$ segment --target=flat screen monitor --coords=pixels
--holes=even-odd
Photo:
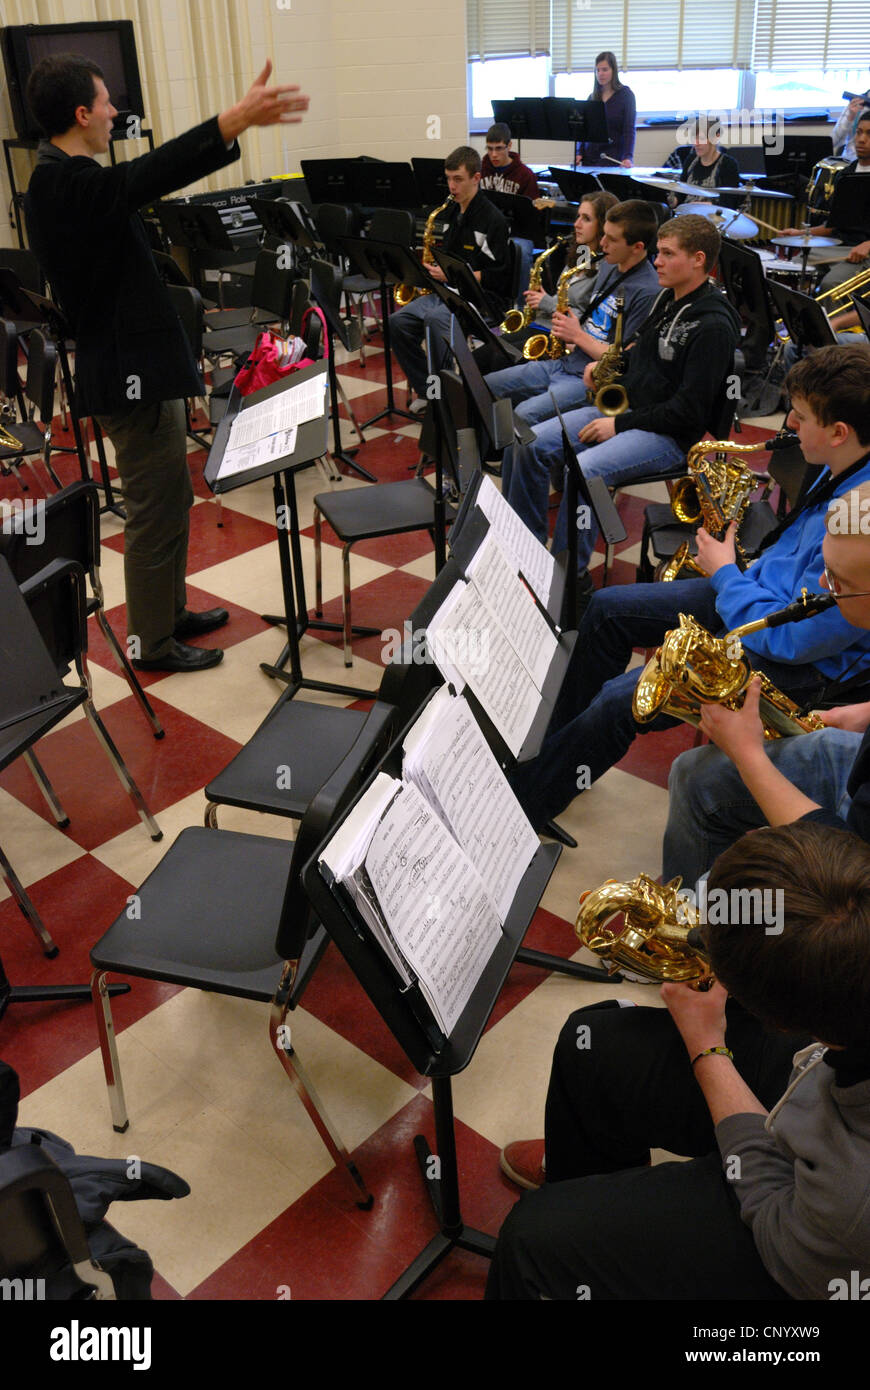
[[[44,58],[69,53],[89,58],[101,68],[111,101],[118,111],[114,130],[125,130],[129,115],[145,117],[133,23],[129,20],[107,21],[68,24],[8,26],[0,31],[0,38],[11,106],[16,132],[20,139],[39,139],[42,133],[26,102],[26,85],[32,69]]]

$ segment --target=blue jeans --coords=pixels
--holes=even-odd
[[[767,820],[745,786],[733,762],[712,744],[680,754],[672,766],[669,782],[669,812],[663,846],[663,872],[666,880],[680,874],[690,887],[710,868],[714,860],[744,833],[767,824]],[[795,786],[823,808],[845,817],[851,800],[845,788],[863,736],[833,728],[768,743],[766,751],[772,763]]]
[[[554,418],[535,426],[535,442],[526,446],[515,445],[505,451],[502,466],[502,489],[504,497],[541,542],[546,544],[550,469],[563,458],[562,432],[558,419]],[[632,478],[670,470],[685,457],[683,451],[671,438],[639,430],[627,430],[598,445],[576,445],[584,477],[602,476],[610,488],[630,482]],[[587,570],[599,529],[593,517],[586,526],[585,513],[580,513],[584,524],[578,535],[578,573]],[[574,440],[585,425],[602,416],[595,406],[569,411],[564,417],[569,436]],[[557,553],[566,547],[568,536],[567,502],[563,495],[553,540],[553,551]]]
[[[431,364],[432,371],[436,373],[442,368],[450,355],[449,347],[451,311],[436,295],[431,294],[415,299],[390,317],[390,326],[392,350],[416,395],[426,400],[428,367],[423,346],[426,327],[432,325],[432,343],[434,359]]]
[[[575,649],[540,753],[536,758],[514,769],[508,778],[532,823],[538,829],[559,813],[584,789],[623,757],[637,734],[669,728],[680,722],[669,716],[659,716],[649,724],[637,725],[632,712],[633,693],[641,672],[626,669],[634,647],[657,647],[667,631],[677,627],[679,612],[691,614],[712,633],[721,632],[723,626],[715,607],[715,592],[706,578],[673,583],[618,586],[596,592],[582,620]],[[813,698],[824,679],[809,665],[787,665],[749,655],[754,668],[766,672],[780,689],[799,701]]]
[[[585,402],[587,389],[583,381],[583,371],[590,359],[584,354],[573,354],[579,366],[579,374],[568,370],[561,359],[532,361],[490,373],[485,378],[486,384],[497,399],[509,397],[514,404],[516,415],[531,425],[553,418],[555,414],[550,392],[555,396],[560,408],[564,411],[574,409]]]

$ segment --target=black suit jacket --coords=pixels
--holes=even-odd
[[[203,385],[187,339],[158,273],[138,209],[239,159],[238,143],[227,149],[216,117],[136,159],[105,168],[89,157],[71,157],[49,142],[43,142],[24,204],[30,243],[67,318],[76,343],[76,401],[81,414],[112,414],[138,401],[148,403],[202,393]]]

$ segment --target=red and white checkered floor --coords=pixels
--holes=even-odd
[[[116,1205],[109,1219],[151,1254],[157,1270],[154,1297],[203,1299],[359,1299],[378,1299],[436,1229],[411,1146],[421,1129],[434,1139],[429,1085],[411,1067],[335,948],[330,946],[292,1020],[293,1042],[376,1198],[373,1211],[359,1212],[269,1047],[265,1006],[141,980],[113,1006],[131,1126],[123,1137],[112,1130],[90,1005],[19,1005],[0,1022],[0,1055],[21,1075],[21,1123],[55,1131],[85,1153],[138,1157],[172,1167],[190,1183],[191,1194],[181,1202]],[[13,984],[88,981],[88,952],[184,826],[202,824],[205,785],[251,735],[280,692],[258,664],[277,657],[284,637],[258,615],[282,610],[271,486],[263,481],[225,496],[220,530],[215,503],[202,479],[204,451],[189,453],[196,493],[188,567],[190,607],[227,606],[232,617],[217,639],[227,652],[222,666],[199,674],[144,677],[167,736],[155,741],[92,622],[90,658],[96,701],[165,835],[152,844],[79,712],[39,744],[39,755],[72,821],[59,831],[21,760],[0,776],[1,842],[61,950],[48,962],[4,888],[0,886],[0,937],[5,968]],[[495,1234],[518,1194],[498,1171],[498,1149],[512,1139],[541,1135],[551,1049],[568,1011],[602,996],[602,988],[516,966],[476,1054],[454,1086],[463,1213],[468,1223]],[[561,821],[578,838],[578,850],[564,851],[526,942],[568,956],[575,951],[573,924],[579,892],[609,877],[659,871],[669,763],[694,737],[686,727],[638,740],[625,760],[576,801]],[[412,534],[355,547],[351,562],[354,622],[399,629],[435,575],[429,536]],[[305,675],[375,689],[381,676],[380,638],[354,639],[354,670],[345,672],[338,634],[310,634],[302,643]],[[407,478],[417,461],[418,426],[396,417],[396,429],[368,430],[358,458],[381,482]],[[455,1252],[419,1290],[422,1299],[478,1299],[485,1288],[485,1261]],[[361,419],[385,407],[383,353],[370,346],[365,367],[341,354],[341,380]],[[644,504],[665,498],[664,486],[626,489],[619,506],[630,537],[616,557],[612,583],[633,582]],[[124,635],[122,526],[104,517],[102,571],[111,623]],[[297,477],[308,600],[313,598],[312,496],[327,486],[314,466]],[[221,809],[221,826],[290,838],[294,827],[276,818]],[[327,530],[323,581],[327,616],[340,617],[340,549]],[[645,1003],[657,1002],[656,992],[622,985],[620,992]],[[56,465],[67,483],[78,475],[74,458]],[[741,436],[748,442],[770,432],[765,420]],[[8,480],[0,496],[22,495]]]

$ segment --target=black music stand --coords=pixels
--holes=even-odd
[[[570,141],[574,146],[576,161],[581,143],[607,143],[609,139],[604,103],[592,100],[578,101],[573,98],[547,97],[542,99],[547,129],[547,138],[554,141]]]
[[[357,446],[348,451],[342,447],[340,425],[337,372],[335,360],[335,342],[337,338],[348,351],[355,351],[359,341],[353,341],[352,330],[359,332],[357,323],[351,324],[344,320],[340,312],[341,276],[343,272],[339,271],[330,263],[313,257],[310,262],[310,279],[311,297],[322,311],[331,331],[327,335],[327,347],[329,383],[333,429],[333,459],[351,469],[366,481],[377,482],[376,476],[356,461]]]
[[[305,591],[298,508],[294,476],[326,453],[328,445],[328,417],[325,413],[298,426],[293,453],[251,467],[243,473],[221,474],[233,421],[247,409],[281,395],[286,391],[324,374],[324,363],[315,363],[242,399],[234,387],[230,396],[227,411],[217,428],[204,473],[205,479],[212,491],[219,495],[265,477],[273,478],[273,494],[284,605],[284,615],[263,614],[263,621],[287,627],[287,641],[275,665],[260,663],[263,672],[293,687],[293,695],[304,688],[356,698],[369,698],[374,692],[304,678],[301,664],[300,639],[313,623],[309,622]],[[290,671],[284,670],[289,660]]]
[[[821,304],[810,296],[772,280],[768,280],[768,289],[778,314],[782,319],[793,345],[800,355],[807,348],[815,348],[837,344],[837,339]]]
[[[353,176],[355,194],[354,201],[366,208],[416,209],[418,193],[416,180],[411,164],[407,162],[362,161],[356,164]]]
[[[466,391],[470,412],[476,417],[479,431],[483,433],[482,445],[498,452],[515,443],[526,444],[532,441],[534,433],[530,426],[515,414],[509,398],[496,399],[487,385],[478,365],[462,333],[457,331],[457,321],[454,315],[451,325],[451,350]]]
[[[461,303],[476,309],[479,315],[485,320],[493,321],[494,315],[485,293],[468,264],[462,259],[435,247],[432,252],[435,262],[444,272],[447,277],[447,284],[441,288],[448,292],[452,291],[454,300],[457,296]]]
[[[852,305],[858,316],[859,322],[866,337],[870,340],[870,305],[863,299],[854,294],[850,296]]]
[[[383,419],[396,415],[413,421],[417,418],[410,412],[397,407],[395,403],[392,362],[390,321],[392,310],[392,294],[388,292],[387,286],[399,283],[390,269],[385,251],[397,243],[387,243],[367,238],[338,237],[336,243],[342,255],[346,256],[355,272],[369,279],[379,279],[382,316],[387,399],[386,408],[362,423],[360,428],[368,428]]]
[[[508,223],[510,236],[530,241],[536,247],[545,245],[548,219],[546,210],[537,208],[531,198],[481,187],[480,193],[492,202],[503,215]]]
[[[355,202],[354,170],[358,165],[358,161],[351,158],[338,158],[336,159],[302,160],[300,166],[312,204],[331,203],[350,205]]]
[[[543,98],[537,97],[522,97],[505,100],[492,100],[493,121],[507,124],[518,143],[518,153],[521,153],[521,143],[523,139],[547,140],[550,136]]]
[[[318,860],[328,841],[324,842],[303,870],[303,882],[313,909],[347,961],[366,993],[417,1071],[432,1080],[437,1152],[437,1162],[424,1135],[415,1136],[414,1147],[440,1229],[383,1297],[390,1302],[408,1297],[455,1247],[491,1258],[496,1238],[465,1225],[461,1212],[451,1078],[469,1065],[560,854],[558,845],[541,845],[523,877],[503,927],[503,934],[450,1037],[441,1033],[424,1004],[418,986],[406,987],[373,939],[358,910],[341,887],[322,873]],[[415,714],[362,790],[366,791],[379,770],[401,776],[402,744]],[[484,736],[488,737],[485,721],[481,720]]]
[[[449,192],[443,159],[428,157],[412,157],[411,161],[417,188],[417,209],[437,208],[444,202]]]
[[[199,292],[205,294],[203,271],[209,269],[218,270],[218,302],[223,309],[223,281],[219,273],[234,266],[236,274],[241,274],[243,265],[250,263],[256,253],[257,247],[237,249],[234,245],[216,207],[208,204],[180,203],[162,201],[155,204],[154,210],[163,232],[169,242],[186,250],[190,259],[191,278]]]
[[[570,203],[579,203],[585,196],[591,192],[601,191],[602,186],[597,175],[582,169],[568,169],[550,165],[550,176],[557,185],[565,198]]]
[[[249,206],[262,225],[267,235],[278,240],[278,244],[285,243],[293,247],[296,274],[307,274],[311,256],[323,252],[323,247],[312,227],[307,223],[302,206],[285,199],[269,200],[251,197]]]

